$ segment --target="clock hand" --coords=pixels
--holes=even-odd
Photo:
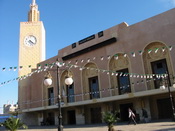
[[[35,43],[31,40],[29,40],[30,45],[31,44],[33,44]]]

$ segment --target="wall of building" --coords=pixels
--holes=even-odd
[[[158,99],[167,97],[167,90],[164,92],[154,88],[154,80],[147,82],[147,77],[143,74],[153,74],[151,67],[151,62],[165,58],[167,61],[167,67],[170,74],[174,74],[174,68],[175,60],[173,59],[173,51],[169,51],[169,47],[175,45],[173,36],[175,32],[174,28],[175,24],[174,13],[175,15],[175,9],[171,10],[133,25],[129,26],[125,23],[123,23],[103,31],[103,36],[99,37],[97,33],[92,40],[86,39],[86,42],[79,44],[80,41],[76,43],[76,47],[72,49],[72,45],[59,50],[58,55],[39,64],[43,70],[38,73],[33,74],[30,78],[31,85],[26,85],[30,94],[24,101],[30,101],[29,106],[24,108],[26,113],[33,109],[38,110],[55,109],[55,106],[48,106],[48,87],[43,85],[44,76],[47,69],[44,65],[54,63],[57,59],[62,63],[63,61],[65,65],[59,69],[60,73],[58,82],[56,79],[56,75],[55,71],[56,67],[50,68],[47,70],[52,70],[51,73],[53,79],[53,83],[50,87],[54,87],[54,98],[55,104],[57,103],[58,89],[57,84],[60,80],[61,90],[62,91],[64,87],[67,92],[67,86],[63,83],[68,69],[70,72],[74,81],[74,94],[75,102],[67,103],[67,97],[62,98],[64,99],[63,112],[64,124],[68,124],[69,118],[68,120],[67,111],[74,110],[76,118],[76,124],[88,124],[93,123],[92,119],[96,122],[100,122],[96,118],[92,118],[92,110],[99,110],[103,111],[126,108],[130,105],[135,109],[137,114],[142,118],[141,109],[144,108],[148,111],[149,119],[158,119],[159,114],[156,105]],[[119,96],[116,77],[111,74],[113,73],[108,70],[116,72],[116,70],[124,69],[127,68],[131,74],[129,78],[131,85],[131,92]],[[94,76],[98,76],[100,99],[90,99],[90,95],[89,82],[89,78]],[[116,40],[102,47],[96,48],[93,46],[100,43],[102,45],[104,41],[113,40],[116,38]],[[154,49],[158,47],[159,48],[158,55],[154,55],[156,54]],[[106,103],[114,102],[115,106],[113,106]],[[162,46],[166,48],[165,53],[162,49]],[[153,49],[151,53],[148,52],[150,48]],[[143,54],[139,55],[139,51],[143,51]],[[133,73],[139,74],[139,78],[135,75]],[[173,95],[175,90],[171,88]],[[85,108],[78,107],[83,105]],[[117,60],[115,55],[119,56]],[[132,56],[134,52],[136,56]],[[107,58],[111,55],[110,59]],[[55,118],[55,124],[56,122],[56,116]],[[126,54],[126,57],[123,55]]]

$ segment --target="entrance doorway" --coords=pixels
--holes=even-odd
[[[128,108],[134,109],[133,108],[133,104],[132,103],[128,103],[126,104],[120,104],[120,120],[123,121],[128,121],[129,120],[128,115],[129,117]]]
[[[172,116],[172,110],[170,100],[169,98],[164,98],[166,99],[159,99],[157,100],[158,112],[158,118],[161,119],[165,119],[173,117]]]
[[[91,108],[91,123],[94,124],[98,123],[102,123],[102,121],[101,108],[99,107],[95,108]]]
[[[76,122],[75,110],[71,110],[67,112],[68,122],[68,124],[72,125],[77,123]]]
[[[49,125],[55,125],[55,117],[53,112],[49,112],[46,120]]]

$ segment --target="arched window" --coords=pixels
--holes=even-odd
[[[75,97],[74,94],[75,96],[74,91],[74,83],[71,84],[73,85],[69,85],[69,86],[65,84],[65,78],[67,77],[68,73],[67,69],[66,71],[63,72],[61,76],[61,90],[64,101],[66,101],[68,103],[74,102],[75,101]],[[69,73],[73,78],[73,75],[71,71],[69,69]]]
[[[122,53],[118,53],[118,54],[113,56],[110,61],[109,64],[109,70],[110,70],[116,73],[114,74],[116,75],[112,75],[110,76],[111,86],[114,90],[112,91],[112,95],[119,95],[117,94],[121,95],[123,94],[130,93],[131,91],[131,87],[129,74],[130,66],[128,58],[126,54]]]
[[[145,47],[143,54],[143,59],[145,74],[153,74],[153,80],[148,83],[147,84],[147,88],[150,89],[159,88],[160,86],[161,79],[162,77],[158,74],[162,74],[172,72],[172,68],[170,62],[169,48],[164,44],[160,42],[153,42],[149,44]]]
[[[83,70],[82,74],[83,82],[83,88],[84,98],[85,100],[92,99],[100,98],[99,86],[99,82],[98,75],[97,66],[93,63],[89,63],[85,65],[86,70]]]

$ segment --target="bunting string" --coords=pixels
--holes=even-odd
[[[13,71],[20,70],[28,68],[32,68],[32,67],[31,65],[25,66],[24,66],[20,65],[22,66],[17,67],[19,66],[11,67],[6,67],[0,68],[2,72],[3,71]],[[160,47],[162,48],[148,49],[147,52],[149,53],[153,52],[156,53],[159,51],[157,50],[162,50],[163,53],[167,48],[169,51],[172,51],[173,46],[171,45],[172,46]],[[128,54],[128,56],[131,55],[131,57],[136,57],[137,52],[140,56],[141,54],[142,56],[143,52],[141,49],[140,51],[128,53],[123,53],[123,55],[125,58]],[[100,56],[100,60],[103,61],[105,59],[109,60],[112,56],[108,55],[109,56]],[[97,57],[94,57],[90,59],[89,57],[87,60],[80,60],[80,63],[86,62],[84,61],[90,62],[90,60],[94,60],[98,58]],[[118,60],[119,56],[119,54],[115,54],[114,57],[115,60]],[[76,66],[78,64],[78,60],[76,60],[75,63]],[[46,67],[51,64],[45,64]],[[67,63],[69,64],[72,62],[70,61]],[[38,65],[39,67],[42,65]]]
[[[80,96],[93,95],[103,93],[112,91],[117,90],[118,90],[118,86],[117,88],[104,88],[98,91],[88,92],[81,93],[77,94],[69,94],[65,95],[63,92],[61,96],[63,97],[61,98],[68,98],[72,99],[71,98]],[[49,101],[49,100],[54,102],[54,103],[56,103],[55,101],[59,98],[58,97],[57,95],[56,97],[44,99],[33,101],[29,101],[21,102],[23,103],[19,105],[21,106],[22,105],[27,105],[40,102]],[[131,83],[132,85],[127,85],[127,87],[130,87],[135,84],[139,85],[137,84],[143,84],[144,82],[144,80],[140,80],[142,81],[138,81],[134,83]],[[150,82],[151,80],[152,79],[147,79],[146,82]],[[125,87],[120,87],[120,89],[124,88]],[[64,92],[64,90],[61,91]],[[156,80],[155,78],[154,80]],[[97,97],[96,99],[98,99]]]
[[[128,76],[131,78],[133,77],[134,78],[150,79],[155,79],[155,78],[159,79],[162,78],[167,77],[168,74],[145,74],[129,73],[119,72],[108,70],[94,68],[86,67],[82,67],[77,65],[67,64],[63,63],[65,62],[55,62],[51,64],[46,64],[43,69],[40,64],[38,67],[38,69],[36,69],[36,70],[32,72],[27,75],[21,76],[4,82],[1,82],[0,86],[2,86],[10,83],[14,81],[19,81],[27,78],[28,77],[29,77],[35,73],[39,73],[43,71],[47,71],[49,69],[53,68],[55,66],[62,65],[60,66],[65,66],[70,69],[71,68],[79,68],[80,71],[85,69],[90,70],[99,71],[97,72],[106,73],[108,75],[114,76],[118,76],[119,74],[120,78],[122,75],[123,77]]]

